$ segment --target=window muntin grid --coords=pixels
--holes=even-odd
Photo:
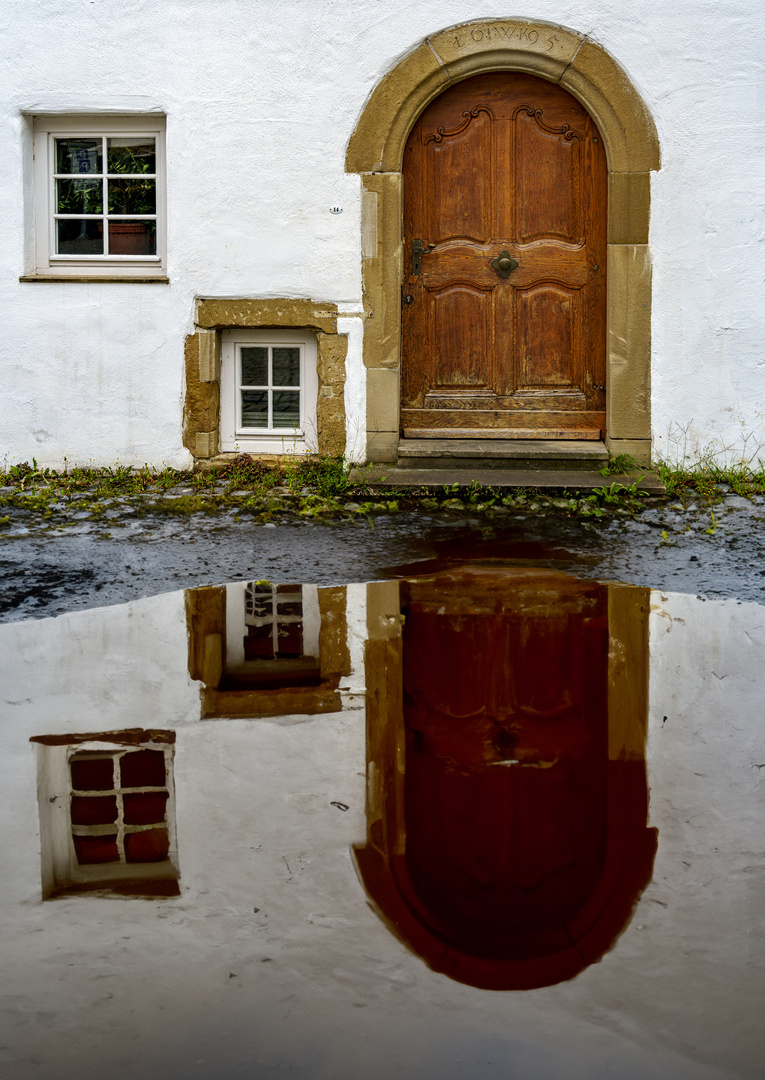
[[[164,749],[145,748],[114,751],[78,751],[69,756],[71,836],[75,862],[81,867],[109,863],[118,863],[126,866],[138,863],[160,863],[168,860],[170,846],[168,816],[168,764]]]
[[[245,625],[244,654],[245,660],[268,660],[301,658],[303,654],[303,607],[302,586],[285,584],[275,585],[264,582],[252,582],[247,584],[245,595]]]
[[[298,343],[265,343],[238,344],[236,350],[237,400],[237,430],[243,433],[258,433],[274,431],[302,434],[303,422],[303,380],[304,346]]]
[[[58,133],[50,136],[51,186],[51,260],[159,261],[158,246],[158,139],[156,135],[131,131],[126,133],[82,134]]]

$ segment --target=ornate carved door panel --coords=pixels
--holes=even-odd
[[[427,108],[412,130],[404,153],[405,277],[403,310],[402,431],[408,437],[601,438],[605,424],[605,297],[607,168],[604,148],[596,126],[583,107],[563,89],[534,76],[500,72],[473,77],[449,89]]]

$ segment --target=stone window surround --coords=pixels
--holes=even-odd
[[[399,438],[400,302],[403,268],[402,156],[408,134],[423,109],[450,85],[480,73],[501,70],[526,72],[559,84],[584,105],[600,129],[608,157],[607,371],[606,444],[613,454],[628,453],[641,462],[650,461],[651,260],[649,248],[650,172],[660,169],[660,147],[654,122],[628,75],[604,48],[580,33],[552,23],[508,19],[471,21],[436,33],[417,45],[382,78],[365,104],[347,147],[346,172],[360,174],[362,186],[362,279],[365,312],[364,329],[363,357],[367,375],[367,461],[396,462]]]
[[[183,428],[183,444],[197,460],[210,460],[219,456],[220,438],[220,379],[221,331],[235,329],[299,329],[316,333],[318,386],[317,407],[317,432],[318,454],[344,455],[346,422],[344,396],[345,370],[348,336],[337,332],[338,305],[305,299],[267,299],[199,298],[196,304],[195,329],[185,340],[185,390]]]

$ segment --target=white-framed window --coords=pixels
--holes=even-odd
[[[164,277],[166,272],[165,243],[165,117],[150,115],[139,117],[112,116],[90,117],[74,116],[34,117],[35,233],[35,276],[138,277]]]
[[[38,786],[40,813],[43,898],[79,892],[141,896],[178,894],[177,847],[175,837],[172,742],[167,741],[172,732],[147,733],[141,745],[120,742],[120,733],[77,737],[77,742],[63,742],[54,736],[52,744],[44,737],[38,741]]]
[[[316,404],[318,389],[316,335],[308,331],[298,329],[224,330],[221,345],[221,450],[279,453],[306,453],[316,450]]]

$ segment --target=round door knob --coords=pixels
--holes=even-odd
[[[495,259],[491,260],[490,264],[502,278],[506,278],[519,265],[517,261],[511,257],[509,253],[505,248]]]

